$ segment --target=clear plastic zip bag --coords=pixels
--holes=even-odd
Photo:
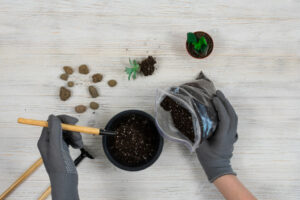
[[[155,108],[155,118],[157,127],[162,136],[170,140],[183,144],[192,152],[194,152],[202,141],[210,137],[216,129],[218,120],[217,113],[213,105],[212,99],[216,92],[213,82],[206,77],[201,71],[199,76],[193,81],[183,84],[184,85],[170,87],[164,90],[160,89],[157,90]]]

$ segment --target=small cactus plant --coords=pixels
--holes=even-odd
[[[197,54],[198,54],[202,53],[200,54],[206,55],[208,50],[208,46],[206,38],[203,36],[198,39],[194,33],[189,32],[188,34],[187,32],[187,42],[190,44],[192,44],[194,49]]]

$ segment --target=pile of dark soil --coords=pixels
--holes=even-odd
[[[156,64],[156,60],[151,56],[147,56],[149,57],[145,59],[138,65],[140,65],[140,69],[141,71],[144,75],[145,76],[152,75],[155,70],[155,69],[154,65]]]
[[[170,112],[173,120],[174,126],[184,135],[192,142],[194,142],[195,137],[194,132],[192,117],[189,111],[174,101],[174,100],[167,96],[164,99],[160,104],[163,109]]]
[[[132,167],[141,165],[153,158],[158,147],[158,135],[154,134],[156,132],[155,128],[147,118],[137,115],[133,114],[120,120],[113,130],[116,131],[117,135],[112,137],[109,137],[108,142],[108,146],[109,150],[114,158],[119,162],[124,165]]]

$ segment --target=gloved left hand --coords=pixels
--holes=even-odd
[[[38,148],[40,152],[46,169],[50,179],[52,190],[52,198],[55,200],[79,200],[78,189],[78,176],[77,171],[69,152],[68,145],[70,145],[74,148],[82,148],[83,146],[82,138],[80,133],[67,131],[63,131],[61,127],[61,123],[71,124],[75,124],[78,120],[75,118],[65,115],[58,116],[50,115],[48,119],[48,128],[43,128],[42,133],[38,142]]]

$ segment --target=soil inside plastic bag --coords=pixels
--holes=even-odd
[[[162,106],[164,110],[172,112],[171,113],[171,115],[173,120],[174,126],[192,142],[194,142],[195,138],[193,124],[192,117],[189,111],[181,106],[168,96],[164,98],[160,105]]]
[[[216,92],[213,82],[210,80],[201,72],[196,79],[178,86],[173,86],[163,90],[158,90],[156,101],[156,122],[161,134],[170,140],[181,143],[187,146],[192,153],[202,141],[210,137],[217,127],[218,119],[212,100]]]

